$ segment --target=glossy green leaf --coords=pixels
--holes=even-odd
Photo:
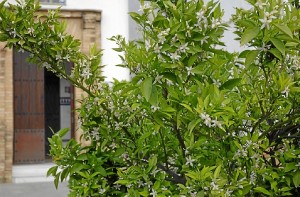
[[[231,79],[227,81],[223,84],[221,85],[219,89],[222,90],[226,89],[230,90],[235,87],[240,83],[242,79],[240,78],[233,78],[235,79]]]
[[[253,189],[255,190],[255,191],[259,193],[262,193],[269,196],[272,196],[272,192],[271,194],[269,191],[262,187],[257,187]]]
[[[153,78],[149,77],[147,78],[142,82],[141,87],[142,94],[147,101],[149,101],[149,100],[151,96],[152,90],[152,79]]]
[[[248,66],[255,62],[256,59],[259,53],[259,51],[257,50],[251,50],[253,51],[249,51],[247,54],[245,62],[245,66]]]
[[[285,47],[284,43],[280,40],[276,38],[272,38],[270,39],[271,41],[274,45],[282,54],[283,55],[285,55]]]
[[[151,94],[149,99],[149,103],[154,106],[158,106],[158,94],[157,89],[155,85],[152,86]]]
[[[68,128],[63,128],[65,129],[61,129],[58,133],[59,136],[62,137],[66,135],[70,129]]]
[[[285,172],[289,172],[293,170],[297,169],[296,163],[294,162],[290,162],[292,163],[286,163],[286,165],[284,169]]]
[[[58,168],[58,166],[54,166],[50,168],[47,172],[47,177],[51,175],[54,176],[55,176]]]
[[[257,37],[260,31],[260,27],[256,26],[254,27],[250,27],[245,30],[241,38],[241,42],[240,40],[241,46],[242,46],[246,44],[252,40],[256,37]]]
[[[296,173],[294,173],[293,178],[293,182],[295,186],[295,187],[299,187],[300,185],[300,172],[298,169]]]
[[[0,42],[4,42],[8,40],[9,36],[7,34],[1,33],[0,36]]]
[[[214,175],[214,179],[218,179],[219,176],[221,171],[222,166],[220,164],[215,170]]]
[[[287,25],[283,24],[278,24],[274,23],[275,28],[276,27],[284,33],[290,37],[293,38],[293,34],[291,30]]]
[[[198,58],[198,54],[194,54],[196,55],[191,56],[188,62],[188,65],[189,67],[193,65],[197,59]]]
[[[277,48],[273,48],[268,51],[274,55],[274,56],[280,60],[282,60],[282,58],[283,58],[281,53]]]

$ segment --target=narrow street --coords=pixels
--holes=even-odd
[[[23,183],[15,184],[17,183],[9,184],[0,184],[0,197],[21,197],[19,196],[26,197],[67,197],[68,193],[67,183],[60,183],[57,190],[56,190],[53,182],[41,182],[39,183]]]

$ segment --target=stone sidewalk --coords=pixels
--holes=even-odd
[[[0,197],[66,197],[68,196],[68,192],[67,183],[59,183],[58,189],[56,191],[56,189],[53,182],[42,182],[38,183],[23,183],[15,184],[17,183],[9,184],[0,184]]]

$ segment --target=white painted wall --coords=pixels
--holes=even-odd
[[[138,0],[80,0],[66,0],[66,5],[62,6],[62,9],[81,10],[98,10],[102,11],[101,24],[101,47],[104,51],[103,53],[102,64],[107,66],[104,70],[104,75],[107,76],[107,81],[112,81],[113,78],[129,80],[129,73],[126,69],[114,66],[121,63],[118,54],[111,49],[117,47],[114,43],[106,39],[116,35],[122,35],[128,40],[130,36],[129,29],[130,22],[128,17],[129,7],[132,9],[136,7],[135,4],[137,4]],[[47,5],[42,5],[42,8],[50,9],[54,9],[59,6]],[[9,3],[14,3],[16,0],[8,0]]]
[[[121,63],[117,53],[111,49],[117,46],[111,41],[106,39],[116,35],[121,35],[128,39],[129,39],[129,20],[128,16],[129,8],[129,1],[133,0],[84,0],[86,1],[78,0],[66,0],[66,5],[61,7],[62,9],[83,10],[102,10],[101,23],[101,47],[104,51],[103,50],[102,64],[106,66],[104,70],[104,75],[107,76],[107,81],[112,81],[113,78],[129,80],[129,73],[126,69],[114,66]],[[43,8],[55,8],[56,6],[43,5]]]
[[[101,25],[101,47],[104,51],[103,52],[102,64],[106,66],[104,70],[104,75],[107,76],[107,81],[112,81],[113,78],[129,80],[129,73],[126,69],[114,66],[121,63],[117,53],[111,49],[117,46],[111,41],[106,39],[116,35],[123,35],[127,39],[135,39],[138,35],[136,32],[136,27],[128,15],[128,12],[133,11],[137,11],[139,7],[139,0],[84,0],[86,1],[78,0],[66,0],[66,5],[61,7],[62,9],[93,10],[102,10]],[[234,7],[248,7],[247,1],[243,0],[220,0],[221,5],[225,12],[224,20],[228,21],[230,17],[234,12]],[[226,48],[230,51],[238,51],[241,49],[239,43],[233,39],[235,36],[232,32],[232,28],[226,32],[223,39],[226,44]],[[58,6],[43,5],[43,8],[55,8]],[[14,2],[14,0],[7,0],[10,2]],[[207,2],[209,0],[203,0]]]

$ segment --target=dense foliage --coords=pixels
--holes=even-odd
[[[101,53],[93,47],[89,56],[79,52],[80,42],[64,32],[64,25],[58,22],[59,11],[49,11],[48,16],[36,17],[36,11],[40,8],[31,0],[14,5],[5,6],[5,1],[0,6],[0,40],[8,42],[6,46],[28,51],[32,54],[31,61],[54,72],[59,76],[68,79],[76,86],[84,90],[87,94],[78,110],[80,128],[83,132],[82,138],[88,141],[89,145],[84,146],[74,140],[70,140],[64,147],[61,138],[67,130],[61,130],[50,139],[52,159],[57,165],[49,170],[48,175],[55,176],[55,185],[69,177],[70,196],[209,196],[300,196],[300,174],[300,100],[299,91],[300,61],[299,49],[300,11],[290,3],[279,0],[247,0],[251,6],[250,10],[238,9],[232,19],[235,25],[237,38],[246,49],[239,53],[230,53],[223,49],[224,44],[220,40],[228,25],[222,22],[223,12],[218,2],[210,1],[206,4],[201,0],[158,0],[145,2],[141,0],[141,9],[139,13],[130,13],[131,17],[139,24],[142,36],[141,40],[128,42],[120,36],[110,38],[118,44],[122,66],[129,69],[132,77],[130,81],[115,81],[111,84],[105,83],[99,66]],[[64,64],[67,60],[75,63],[70,75],[66,70]]]

